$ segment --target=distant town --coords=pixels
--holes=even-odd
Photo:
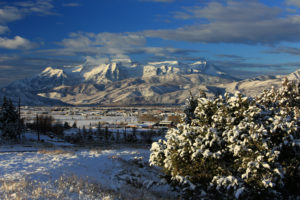
[[[83,128],[83,126],[92,126],[92,128],[96,128],[99,122],[105,127],[113,128],[120,127],[152,129],[159,129],[176,125],[180,120],[180,116],[184,115],[182,107],[177,106],[171,107],[146,107],[84,107],[38,107],[22,106],[21,109],[21,118],[24,118],[24,124],[29,123],[35,120],[36,115],[48,115],[53,117],[55,123],[60,123],[62,124],[66,122],[71,125],[76,123],[78,128]]]
[[[130,142],[135,141],[148,141],[148,143],[163,135],[169,128],[176,127],[177,123],[179,123],[183,115],[183,108],[178,106],[176,107],[154,107],[150,106],[130,107],[75,107],[37,107],[23,106],[20,108],[21,118],[23,119],[23,123],[28,131],[33,130],[42,134],[40,135],[60,136],[61,139],[66,140],[72,143],[80,143],[87,140],[80,138],[74,142],[74,137],[81,135],[90,137],[89,141],[93,141],[93,144],[98,143],[100,140],[102,144],[106,141],[114,141],[118,140],[122,143],[127,140]],[[49,128],[44,125],[37,125],[40,124],[49,124]],[[129,135],[130,139],[126,139]],[[103,137],[101,140],[101,134]]]

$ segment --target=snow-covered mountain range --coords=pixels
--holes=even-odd
[[[24,105],[101,105],[124,104],[128,105],[139,104],[179,104],[184,103],[186,98],[190,92],[197,94],[201,88],[211,95],[216,92],[221,93],[225,91],[231,92],[237,89],[248,95],[256,90],[256,85],[260,85],[260,87],[267,87],[275,84],[276,80],[280,82],[281,77],[273,77],[244,80],[240,82],[235,78],[223,72],[212,64],[205,61],[200,61],[189,64],[181,63],[176,61],[151,62],[144,65],[132,62],[129,60],[121,61],[113,61],[109,63],[96,65],[84,64],[76,66],[67,66],[60,68],[47,67],[41,73],[29,78],[13,82],[8,86],[1,89],[0,97],[4,95],[16,100],[20,97]],[[300,70],[289,76],[294,79],[299,79],[300,75]],[[268,80],[271,80],[268,85]]]

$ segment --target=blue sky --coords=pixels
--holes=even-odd
[[[29,0],[10,0],[0,2],[0,86],[4,86],[14,80],[23,78],[39,72],[48,66],[60,67],[66,65],[74,65],[86,62],[94,64],[104,62],[118,58],[127,58],[143,63],[156,60],[178,60],[182,62],[193,62],[197,60],[204,59],[216,64],[220,68],[226,71],[242,77],[246,75],[281,74],[288,73],[300,68],[300,0],[139,0]]]

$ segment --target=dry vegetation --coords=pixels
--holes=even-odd
[[[119,195],[116,192],[104,189],[101,185],[95,183],[91,183],[86,179],[79,178],[74,175],[72,176],[63,176],[61,177],[53,183],[50,180],[46,182],[39,182],[30,180],[25,178],[21,180],[0,180],[0,199],[6,200],[45,199],[83,199],[119,199]]]
[[[125,159],[120,155],[112,154],[108,158],[113,160],[117,160],[122,166],[122,171],[116,171],[116,174],[110,177],[115,180],[116,185],[108,184],[101,182],[96,178],[77,174],[73,172],[68,172],[58,173],[44,175],[39,173],[29,173],[20,179],[12,178],[14,176],[3,176],[0,180],[0,200],[26,200],[65,199],[63,200],[80,199],[90,200],[97,199],[104,199],[108,200],[113,199],[123,200],[140,199],[150,200],[155,199],[174,199],[174,195],[167,193],[148,187],[147,185],[151,183],[152,178],[149,174],[150,168],[141,157],[135,157],[129,160]],[[39,150],[36,154],[44,155],[51,158],[51,157],[75,155],[81,149],[72,148],[71,150],[65,149],[50,149],[48,148]],[[93,148],[89,150],[89,155],[94,155],[103,153],[104,149],[102,148]],[[19,156],[23,156],[22,152]],[[42,179],[40,179],[40,175],[42,175]],[[144,170],[139,171],[141,168]]]
[[[6,200],[47,199],[62,199],[66,200],[77,199],[87,199],[91,200],[102,199],[104,200],[119,199],[129,200],[134,199],[143,199],[147,200],[154,199],[164,199],[162,198],[158,198],[159,194],[150,193],[150,192],[144,189],[138,188],[133,187],[129,185],[128,186],[124,186],[117,191],[114,191],[110,189],[107,189],[103,186],[97,183],[89,181],[87,178],[80,178],[75,175],[68,176],[62,176],[58,179],[53,182],[50,180],[46,182],[37,182],[37,181],[24,178],[20,180],[0,180],[0,200]]]
[[[74,154],[74,151],[62,149],[42,149],[38,150],[38,153],[41,154],[48,154],[52,155],[67,154]]]
[[[138,118],[139,121],[144,122],[146,121],[151,122],[158,122],[162,120],[163,118],[159,116],[157,116],[150,114],[142,114],[144,115],[140,115]]]
[[[181,116],[177,115],[171,115],[173,116],[168,116],[168,121],[171,121],[175,124],[177,124],[181,122]]]

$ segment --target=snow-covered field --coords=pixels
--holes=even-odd
[[[63,148],[53,148],[49,149],[43,148],[17,147],[8,146],[0,148],[0,199],[172,199],[176,197],[175,193],[169,192],[172,190],[159,177],[161,172],[155,168],[149,167],[148,162],[150,153],[149,149],[138,149],[125,147],[112,149],[86,149],[73,147]]]
[[[92,117],[87,118],[82,116],[73,116],[71,119],[70,116],[57,115],[53,115],[54,119],[55,119],[63,124],[64,122],[68,122],[71,126],[74,122],[76,122],[78,127],[82,128],[83,126],[87,127],[91,124],[95,126],[100,122],[104,122],[110,124],[125,123],[134,124],[138,124],[137,119],[136,117],[128,116],[104,116],[100,118]]]
[[[79,147],[69,143],[62,139],[50,137],[46,135],[40,135],[41,142],[37,142],[37,134],[32,131],[26,131],[22,137],[22,144],[16,144],[10,145],[0,139],[0,200],[27,199],[139,199],[173,199],[177,197],[177,193],[173,192],[169,185],[160,177],[162,174],[158,168],[149,166],[150,149],[138,143],[136,148],[129,144],[113,144],[113,146],[97,147],[93,148],[89,147]],[[138,124],[136,116],[95,116],[86,111],[90,115],[86,116],[77,116],[53,115],[54,118],[62,123],[67,121],[71,125],[76,121],[78,127],[97,125],[99,121],[111,124],[123,123],[128,124]],[[65,132],[65,135],[71,135],[77,133],[78,129],[71,129]],[[122,133],[122,129],[110,128],[109,131]],[[137,129],[137,132],[145,132],[150,131],[147,129]],[[34,121],[35,114],[29,115]],[[127,128],[126,132],[130,133],[131,129]],[[136,134],[139,140],[140,135]]]

